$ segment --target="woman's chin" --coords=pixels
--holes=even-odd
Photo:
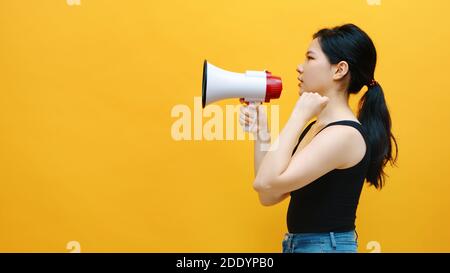
[[[299,95],[300,95],[305,92],[306,92],[308,91],[304,91],[306,90],[301,86],[300,85],[298,91]]]

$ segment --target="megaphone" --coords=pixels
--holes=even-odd
[[[234,98],[240,98],[241,102],[252,103],[257,103],[268,102],[272,99],[276,99],[280,97],[282,89],[282,83],[281,78],[273,75],[268,70],[260,71],[255,71],[249,70],[244,73],[231,72],[220,68],[211,64],[204,60],[203,71],[202,94],[202,106],[204,109],[206,105],[223,99]]]

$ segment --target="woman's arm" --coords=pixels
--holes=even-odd
[[[258,118],[257,125],[252,133],[254,134],[254,173],[255,179],[261,164],[270,147],[271,143],[271,138],[270,133],[268,129],[267,122],[267,116],[265,112],[262,107],[257,107],[255,110],[254,106],[243,106],[241,109],[241,115],[240,122],[242,126],[254,123],[254,115],[257,113]],[[260,203],[265,206],[271,206],[276,204],[280,202],[290,195],[290,193],[282,194],[274,194],[266,192],[258,192]]]
[[[328,102],[328,97],[323,97],[316,93],[303,92],[297,101],[287,123],[279,135],[275,144],[277,145],[276,149],[271,149],[265,156],[259,167],[253,186],[258,192],[275,193],[279,195],[287,193],[287,187],[283,187],[279,181],[283,174],[288,168],[292,156],[292,152],[298,139],[302,129],[311,118],[319,114]],[[292,184],[291,179],[296,179],[291,175],[285,184]],[[291,167],[290,170],[298,168],[298,166]]]
[[[271,149],[265,156],[259,166],[255,180],[253,185],[254,189],[261,193],[275,192],[269,190],[273,187],[270,182],[281,175],[287,168],[289,164],[293,150],[298,139],[302,129],[306,124],[308,120],[301,115],[296,116],[291,116],[290,118],[278,137],[278,145],[277,149]],[[282,196],[283,193],[278,193],[278,196]]]
[[[267,153],[267,147],[270,146],[271,141],[270,138],[270,134],[267,130],[266,132],[259,132],[260,136],[255,139],[254,144],[254,169],[255,179],[258,172],[260,166],[264,158]],[[273,194],[265,192],[258,192],[260,203],[265,206],[271,206],[277,204],[282,201],[290,195],[290,193],[281,194],[281,195],[277,194]]]
[[[327,127],[315,136],[310,143],[302,149],[297,151],[292,157],[287,152],[289,149],[289,137],[296,134],[294,128],[288,129],[289,123],[280,135],[280,145],[279,150],[269,151],[265,156],[261,165],[254,183],[254,188],[261,193],[276,194],[280,195],[297,190],[305,186],[331,171],[337,168],[341,168],[350,162],[355,160],[354,144],[364,140],[357,130],[351,127],[339,125]]]
[[[249,133],[253,134],[254,138],[254,172],[255,178],[261,163],[265,155],[270,147],[271,139],[270,133],[267,124],[267,116],[263,108],[259,106],[253,104],[248,106],[241,106],[240,111],[240,122],[241,126],[246,127],[250,127]],[[250,126],[251,123],[254,126]]]
[[[267,151],[266,147],[270,146],[271,141],[270,134],[267,130],[266,132],[259,132],[260,135],[263,134],[266,136],[262,138],[260,137],[255,137],[254,144],[254,173],[255,179],[262,161],[267,152]]]
[[[320,133],[305,147],[291,156],[292,151],[303,127],[310,118],[317,115],[328,102],[328,98],[323,97],[316,93],[302,93],[288,122],[281,132],[279,136],[277,149],[271,149],[265,156],[260,166],[253,186],[260,193],[282,195],[305,186],[334,169],[342,166],[352,159],[352,153],[349,153],[358,136],[356,130],[343,126],[334,126],[326,128]]]

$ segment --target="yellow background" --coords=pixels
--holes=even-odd
[[[376,78],[384,88],[400,150],[398,168],[387,167],[387,186],[380,192],[368,187],[363,190],[357,216],[360,252],[369,252],[366,246],[371,241],[379,242],[382,252],[450,252],[450,165],[449,79],[450,2],[445,0],[416,1],[406,0],[382,0],[380,6],[369,6],[366,0],[330,1],[293,1],[155,1],[81,0],[81,6],[69,6],[65,0],[1,0],[0,8],[0,252],[69,252],[65,245],[70,241],[79,241],[83,252],[281,252],[288,200],[272,207],[262,207],[252,187],[252,141],[174,141],[171,135],[171,127],[175,119],[170,114],[174,105],[187,105],[193,109],[194,96],[200,96],[203,59],[231,71],[259,70],[268,69],[283,78],[284,89],[281,99],[273,102],[280,105],[280,122],[284,125],[297,98],[296,65],[302,61],[312,34],[320,28],[351,22],[363,28],[375,42],[379,57]],[[350,100],[354,107],[362,92]],[[238,102],[229,99],[218,105]]]

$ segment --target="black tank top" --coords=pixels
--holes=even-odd
[[[359,122],[348,120],[342,120],[328,124],[318,132],[328,127],[334,125],[347,125],[355,128],[360,132],[364,139],[366,144],[366,153],[360,162],[353,166],[345,169],[335,169],[327,173],[304,187],[290,193],[291,197],[287,214],[287,224],[289,233],[307,233],[336,232],[349,231],[355,229],[356,212],[360,195],[366,175],[370,160],[370,148],[366,132]],[[301,141],[311,127],[317,121],[312,121],[305,129],[302,133],[296,146],[292,154],[293,155]]]

